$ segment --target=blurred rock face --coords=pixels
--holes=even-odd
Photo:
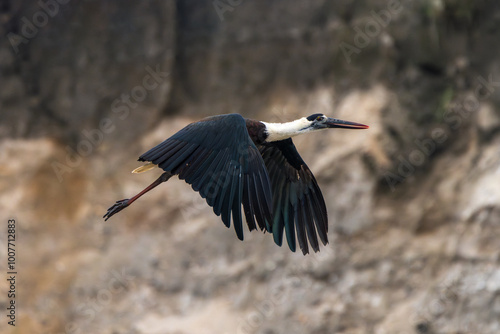
[[[119,2],[84,1],[4,2],[0,6],[4,37],[0,42],[0,190],[1,221],[14,217],[18,223],[20,313],[17,327],[6,332],[40,333],[499,333],[500,312],[500,225],[499,122],[500,80],[497,52],[499,10],[494,2],[435,1],[315,1],[201,1]],[[318,112],[371,125],[370,130],[355,132],[332,130],[293,139],[299,151],[317,177],[327,203],[330,220],[330,244],[319,253],[305,257],[276,246],[268,234],[246,233],[243,243],[184,182],[173,179],[106,223],[101,218],[109,204],[137,193],[159,176],[154,173],[131,175],[139,155],[188,124],[205,116],[229,112],[267,121],[281,122]],[[0,305],[6,305],[6,295],[0,295]]]

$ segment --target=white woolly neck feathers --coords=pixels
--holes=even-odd
[[[315,129],[309,126],[313,123],[304,117],[297,120],[291,122],[283,123],[272,123],[262,122],[266,127],[266,131],[269,136],[265,140],[269,142],[283,140],[300,134],[309,132]]]

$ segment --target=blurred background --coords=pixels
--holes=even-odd
[[[428,333],[500,333],[500,5],[494,0],[394,0],[336,1],[276,0],[80,1],[58,0],[26,1],[2,0],[0,6],[0,220],[16,219],[17,283],[17,327],[7,326],[8,282],[0,279],[1,333],[114,333],[119,334],[292,333]],[[318,253],[305,256],[275,245],[269,234],[246,231],[243,243],[188,185],[176,178],[150,192],[131,207],[104,223],[102,216],[114,201],[134,195],[158,177],[159,171],[134,176],[138,156],[189,123],[207,116],[235,112],[254,119],[282,122],[317,113],[370,125],[369,131],[332,130],[295,138],[296,147],[316,176],[328,206],[331,242]],[[7,248],[0,249],[2,271],[6,272]],[[0,229],[0,244],[7,245],[7,226]]]

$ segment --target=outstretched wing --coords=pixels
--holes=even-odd
[[[320,189],[312,173],[297,151],[291,139],[282,140],[259,145],[259,149],[267,168],[271,182],[273,194],[273,209],[274,215],[272,225],[272,230],[275,242],[281,247],[284,229],[289,246],[292,251],[296,250],[295,231],[301,249],[304,254],[309,253],[307,238],[315,252],[319,251],[317,233],[325,246],[328,242],[327,234],[328,228],[326,206]]]
[[[190,124],[162,143],[140,156],[139,161],[149,161],[166,171],[178,176],[192,186],[207,202],[212,207],[215,214],[221,217],[226,226],[230,227],[231,214],[238,239],[243,240],[241,205],[243,205],[245,215],[250,231],[256,228],[255,220],[260,228],[271,231],[272,209],[270,205],[272,196],[269,178],[262,158],[257,148],[249,137],[244,118],[236,113],[210,117],[198,122]]]

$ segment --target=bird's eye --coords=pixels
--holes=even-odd
[[[316,119],[316,121],[321,121],[325,118],[322,116],[318,116]]]

